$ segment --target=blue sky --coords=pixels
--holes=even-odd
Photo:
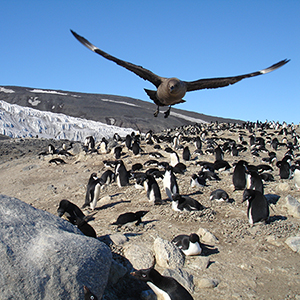
[[[142,66],[161,76],[168,77],[176,77],[188,81],[205,78],[240,75],[265,68],[285,58],[292,59],[288,64],[271,73],[242,81],[229,87],[211,90],[203,90],[187,93],[185,97],[186,103],[174,106],[181,109],[222,117],[254,121],[259,120],[270,120],[300,123],[300,95],[300,49],[300,1],[294,0],[213,1],[155,1],[92,1],[65,0],[61,1],[7,1],[1,1],[0,36],[1,43],[0,52],[0,86],[11,85],[47,89],[119,95],[150,101],[143,89],[153,89],[154,85],[143,80],[134,74],[92,52],[79,43],[70,32],[70,28],[85,37],[99,48],[119,58]]]

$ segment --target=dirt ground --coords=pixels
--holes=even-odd
[[[285,196],[290,195],[299,199],[300,193],[294,186],[293,180],[280,180],[278,168],[274,165],[275,182],[265,183],[265,194],[278,195],[280,200],[270,206],[270,223],[250,226],[246,214],[247,204],[242,202],[242,191],[233,191],[232,178],[233,169],[219,173],[220,181],[208,181],[208,186],[200,189],[189,187],[191,175],[200,171],[200,167],[195,165],[197,161],[214,161],[214,155],[193,155],[191,161],[186,162],[182,160],[182,150],[177,150],[182,162],[188,166],[185,175],[176,175],[181,194],[190,196],[206,207],[201,212],[176,212],[171,209],[171,204],[162,188],[162,182],[158,181],[161,188],[162,196],[165,201],[163,205],[154,206],[150,204],[144,191],[136,189],[132,179],[129,186],[119,188],[116,183],[107,186],[101,194],[101,198],[110,195],[110,201],[98,202],[94,217],[89,223],[96,231],[98,237],[103,238],[118,231],[117,227],[109,225],[121,214],[128,211],[149,210],[148,214],[143,218],[143,223],[138,226],[125,226],[118,230],[127,235],[130,244],[136,241],[151,245],[157,236],[169,240],[179,234],[189,234],[203,228],[208,230],[218,238],[219,242],[210,250],[205,250],[201,255],[210,257],[210,264],[206,270],[193,269],[192,274],[194,278],[207,278],[216,279],[219,283],[216,288],[206,289],[195,288],[193,299],[300,299],[300,256],[289,248],[284,242],[288,237],[300,234],[300,220],[288,215],[285,206]],[[91,173],[96,171],[99,176],[107,169],[103,164],[103,160],[114,160],[112,154],[81,154],[70,157],[62,157],[66,163],[62,165],[49,164],[52,155],[38,157],[37,153],[47,150],[48,140],[30,139],[5,139],[0,141],[0,193],[15,197],[35,207],[55,214],[60,200],[67,199],[81,207],[84,202],[86,186]],[[139,162],[143,163],[150,159],[148,153],[152,151],[157,151],[165,156],[158,161],[170,161],[169,154],[163,150],[170,144],[160,143],[162,150],[156,150],[142,142],[143,154],[137,158],[124,147],[122,159],[128,171],[132,164]],[[125,292],[124,285],[136,287],[136,280],[128,275],[113,293],[121,295],[118,299],[138,299],[139,291]],[[267,154],[261,152],[259,157],[253,157],[249,150],[234,158],[228,154],[223,158],[232,164],[240,159],[247,160],[250,164],[258,165]],[[210,193],[219,187],[227,191],[231,199],[229,202],[213,202],[209,200]],[[237,140],[240,132],[218,131],[218,138],[229,138]],[[110,245],[115,257],[122,255],[122,248]],[[287,149],[282,146],[277,152],[278,160],[282,158]],[[186,264],[191,267],[195,258],[188,256]],[[188,143],[191,153],[195,150],[194,144]],[[61,141],[50,141],[61,147]],[[248,132],[244,131],[246,135],[245,140],[248,141]],[[140,289],[144,289],[145,285],[140,285]]]

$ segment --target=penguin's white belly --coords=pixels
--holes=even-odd
[[[189,248],[185,250],[182,250],[184,254],[188,256],[197,255],[201,254],[202,250],[199,244],[200,243],[189,243]]]
[[[172,300],[168,294],[164,291],[157,287],[157,286],[150,282],[147,282],[148,285],[153,291],[156,295],[157,296],[157,300]]]

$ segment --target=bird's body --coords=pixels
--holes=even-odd
[[[169,109],[165,113],[165,118],[169,117],[171,106],[173,105],[185,102],[183,98],[187,92],[203,89],[209,89],[223,87],[233,84],[243,79],[265,74],[275,70],[288,62],[290,60],[285,59],[263,70],[237,76],[203,79],[192,81],[183,81],[175,77],[169,78],[162,77],[155,74],[151,71],[135,64],[121,60],[99,49],[83,37],[71,30],[76,39],[89,49],[107,59],[112,61],[121,66],[134,73],[145,80],[149,81],[155,86],[157,90],[151,90],[145,89],[145,91],[151,100],[157,105],[157,109],[154,114],[154,117],[158,115],[160,106],[169,106]]]

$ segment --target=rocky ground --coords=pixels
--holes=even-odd
[[[185,162],[188,171],[183,175],[177,175],[180,193],[195,198],[206,208],[199,212],[176,212],[171,209],[171,204],[162,188],[162,182],[158,180],[164,201],[163,205],[153,206],[148,200],[144,191],[135,188],[133,179],[127,187],[120,188],[114,183],[106,187],[101,194],[102,201],[98,202],[93,219],[89,223],[96,230],[98,238],[109,244],[116,259],[127,267],[129,263],[124,257],[124,247],[135,244],[146,245],[151,248],[156,237],[171,241],[173,237],[179,234],[189,234],[205,228],[219,240],[213,245],[207,245],[201,255],[209,258],[208,268],[203,269],[197,268],[197,257],[186,257],[185,268],[194,278],[195,288],[193,294],[194,299],[300,299],[300,263],[299,254],[294,252],[285,244],[285,239],[300,234],[300,220],[289,215],[285,206],[287,194],[299,199],[299,192],[294,185],[293,180],[281,180],[276,165],[273,172],[276,182],[265,183],[265,194],[276,200],[271,206],[269,223],[250,226],[246,214],[247,204],[242,202],[243,191],[233,191],[232,178],[233,169],[219,173],[220,181],[209,181],[207,187],[197,189],[189,187],[191,175],[201,169],[195,162],[202,160],[213,162],[215,156],[205,155],[193,155],[191,161]],[[62,141],[53,141],[38,139],[0,139],[0,190],[2,194],[15,197],[35,207],[55,214],[60,200],[67,199],[81,207],[84,202],[87,181],[93,171],[101,175],[107,168],[103,165],[103,160],[114,160],[112,154],[90,154],[86,155],[82,152],[70,157],[63,157],[66,163],[62,165],[49,164],[52,155],[38,156],[41,151],[47,151],[47,145],[51,142],[57,146],[62,146]],[[110,287],[105,295],[104,299],[140,299],[140,292],[149,288],[127,274],[115,285]],[[122,212],[149,210],[139,226],[128,225],[119,229],[111,225]],[[153,147],[142,142],[143,155],[136,157],[124,147],[122,158],[128,171],[132,164],[139,162],[143,163],[150,159],[148,153],[154,151]],[[248,150],[235,158],[225,153],[225,158],[231,165],[241,158],[252,164],[258,165],[267,154],[261,152],[259,157],[253,157]],[[210,193],[217,188],[225,189],[231,198],[229,202],[216,203],[209,200]],[[214,135],[210,131],[210,136],[217,138],[219,143],[224,143],[219,138],[229,138],[237,140],[241,130],[237,129],[232,131],[220,130]],[[128,240],[123,246],[118,246],[108,241],[108,236],[119,232],[125,234]],[[201,288],[200,279],[209,279],[216,283],[215,288]],[[169,162],[169,154],[162,149],[171,144],[160,143],[162,150],[157,150],[165,157],[157,160]],[[278,159],[282,158],[287,149],[282,146],[277,152]],[[243,130],[247,143],[249,132]],[[192,153],[195,148],[191,142],[189,146]],[[178,149],[178,154],[182,158],[182,151]],[[164,271],[158,267],[158,271]]]

